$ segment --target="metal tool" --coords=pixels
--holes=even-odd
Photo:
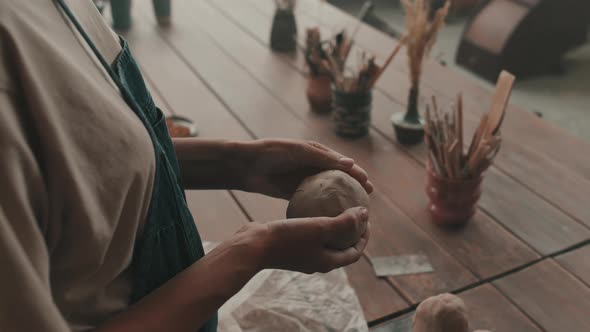
[[[370,259],[373,266],[376,276],[381,277],[425,273],[433,272],[434,270],[428,259],[425,255],[401,255],[397,256],[375,257]]]

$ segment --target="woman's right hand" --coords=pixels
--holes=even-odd
[[[337,268],[351,264],[360,259],[369,239],[368,211],[363,207],[349,209],[335,218],[321,217],[283,220],[269,222],[265,224],[267,231],[263,241],[265,242],[262,264],[264,268],[291,270],[309,274],[317,272],[325,273]],[[333,248],[332,243],[342,243],[342,239],[350,239],[350,247],[341,250]]]

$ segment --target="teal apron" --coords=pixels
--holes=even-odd
[[[154,146],[156,167],[152,196],[143,233],[136,243],[132,260],[133,280],[132,303],[136,302],[160,286],[204,256],[204,252],[199,234],[187,205],[181,180],[180,170],[173,145],[167,129],[165,118],[160,109],[156,107],[146,87],[139,69],[124,39],[120,37],[122,50],[111,67],[90,39],[66,4],[61,0],[56,0],[88,44],[119,89],[124,100],[139,118],[147,130]],[[203,332],[212,332],[217,330],[217,315],[215,315],[198,331]]]

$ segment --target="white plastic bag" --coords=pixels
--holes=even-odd
[[[344,269],[338,269],[329,273],[308,275],[289,271],[277,270],[264,270],[259,273],[237,294],[219,309],[219,332],[320,332],[324,331],[353,332],[367,332],[368,328],[359,302],[354,290],[350,285]],[[211,243],[205,243],[206,249],[214,247]]]

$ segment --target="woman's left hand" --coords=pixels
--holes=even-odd
[[[367,173],[350,158],[346,157],[335,151],[316,142],[279,139],[267,139],[252,142],[245,157],[243,179],[243,185],[245,190],[283,199],[290,199],[298,186],[306,177],[325,170],[339,170],[345,172],[357,180],[369,194],[373,191],[373,185],[368,179]]]

